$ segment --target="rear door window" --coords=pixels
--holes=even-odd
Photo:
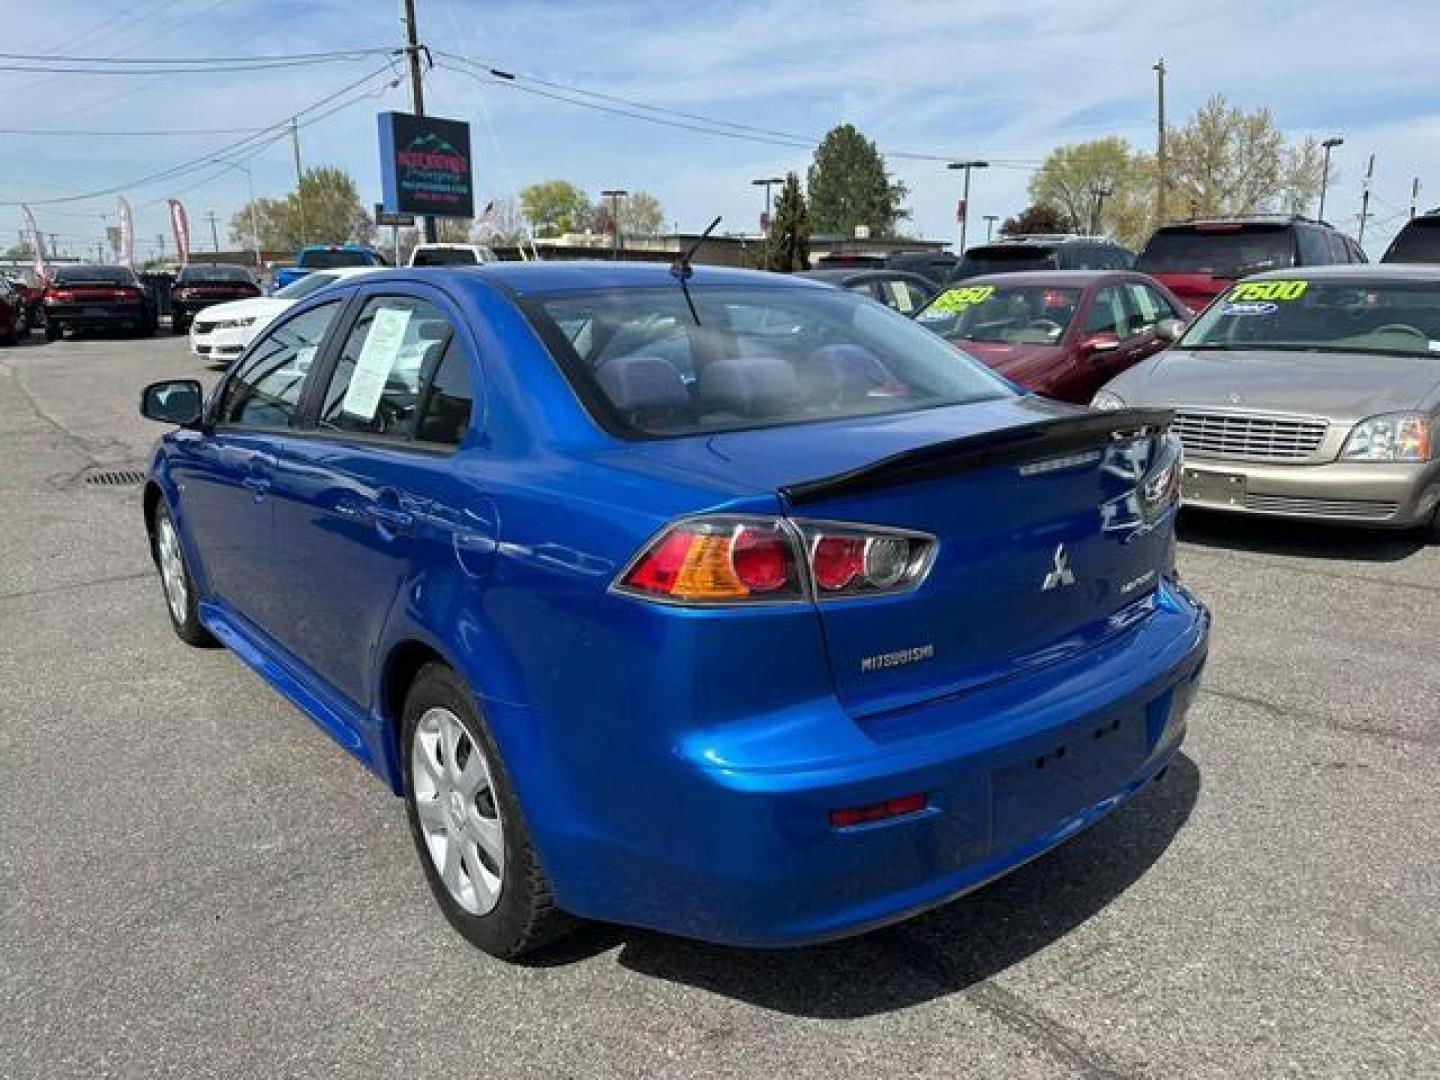
[[[1326,234],[1320,230],[1306,225],[1296,225],[1299,264],[1303,265],[1322,265],[1337,261],[1349,261],[1334,258],[1326,242]]]
[[[1087,317],[1085,328],[1086,334],[1114,334],[1117,338],[1122,340],[1130,335],[1130,321],[1126,310],[1122,287],[1118,285],[1104,287],[1096,294]]]
[[[353,325],[337,358],[315,418],[320,429],[370,435],[384,435],[407,441],[414,436],[423,390],[431,383],[454,339],[453,327],[436,306],[423,298],[406,296],[386,296],[369,298]]]
[[[1129,295],[1134,316],[1133,331],[1137,333],[1152,329],[1161,319],[1178,318],[1179,314],[1165,297],[1149,285],[1139,282],[1128,282],[1125,287]]]
[[[303,388],[327,332],[342,307],[338,300],[314,308],[284,322],[261,336],[226,383],[215,416],[217,424],[249,428],[279,429],[288,427],[297,412]]]

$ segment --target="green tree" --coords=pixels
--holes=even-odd
[[[260,247],[265,250],[284,250],[294,248],[298,239],[298,233],[292,232],[288,200],[263,198],[255,199],[255,225],[258,231]],[[229,242],[236,248],[248,248],[251,243],[251,205],[247,203],[231,216],[228,227]]]
[[[1305,207],[1318,196],[1323,168],[1321,151],[1312,138],[1290,144],[1279,131],[1269,110],[1262,108],[1248,114],[1216,94],[1182,126],[1168,134],[1167,167],[1172,211],[1200,216],[1232,215],[1270,211],[1293,211]]]
[[[591,209],[588,198],[582,189],[564,180],[551,180],[530,185],[520,191],[521,207],[536,236],[553,236],[572,231],[583,224]]]
[[[367,242],[374,236],[374,224],[359,196],[357,186],[349,175],[341,169],[323,166],[305,170],[298,188],[288,198],[292,231],[306,243],[339,243],[352,240]]]
[[[1042,204],[1033,204],[1017,214],[1002,221],[1000,229],[1001,235],[1020,235],[1042,233],[1064,233],[1072,230],[1071,222],[1062,211],[1053,206]]]
[[[776,202],[762,257],[764,269],[781,272],[809,270],[809,240],[811,229],[805,198],[801,191],[798,176],[793,171],[787,175]]]
[[[1148,157],[1134,152],[1124,138],[1113,137],[1058,147],[1050,153],[1028,183],[1028,191],[1035,204],[1057,208],[1073,230],[1110,235],[1133,247],[1145,241],[1152,223],[1154,190],[1153,164]]]
[[[852,235],[857,226],[866,226],[873,237],[890,237],[896,234],[898,224],[909,217],[909,211],[902,206],[909,189],[901,182],[892,180],[876,147],[852,125],[843,124],[828,132],[817,149],[807,175],[810,222],[816,232]]]

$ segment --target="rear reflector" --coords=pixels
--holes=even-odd
[[[925,793],[914,793],[863,806],[837,809],[830,811],[829,819],[832,827],[841,828],[919,813],[927,808],[928,800]]]

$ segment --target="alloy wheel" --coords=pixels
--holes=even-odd
[[[429,856],[452,899],[467,913],[481,916],[491,911],[499,900],[504,873],[504,830],[486,756],[455,714],[445,707],[432,707],[422,715],[417,725],[411,749],[410,776],[415,806]]]
[[[170,610],[176,622],[184,624],[188,613],[188,588],[182,554],[174,526],[168,517],[163,516],[159,522],[157,539],[158,559],[163,587]]]

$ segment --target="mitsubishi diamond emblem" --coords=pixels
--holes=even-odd
[[[1068,555],[1065,545],[1061,542],[1055,550],[1053,558],[1054,562],[1052,570],[1046,574],[1042,584],[1042,591],[1049,591],[1057,588],[1074,584],[1076,580],[1073,572],[1068,566]]]

